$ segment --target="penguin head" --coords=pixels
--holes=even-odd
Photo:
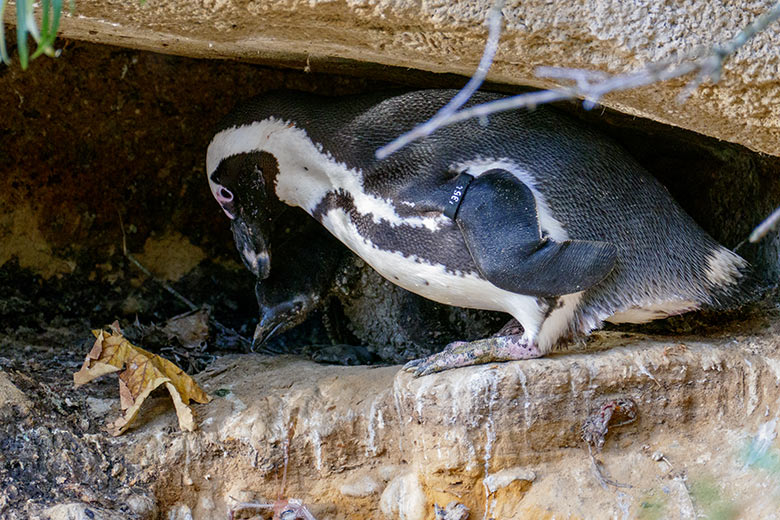
[[[282,287],[276,287],[267,283],[267,280],[259,281],[256,285],[256,295],[260,310],[259,321],[254,333],[253,345],[258,346],[304,322],[314,310],[320,308],[322,300],[317,292],[304,292],[291,295]]]
[[[346,277],[347,273],[341,273],[350,267],[354,257],[338,240],[302,211],[295,211],[288,214],[285,220],[296,231],[284,238],[280,228],[273,230],[279,246],[274,249],[275,266],[272,274],[266,279],[257,281],[255,291],[260,313],[259,322],[254,335],[254,345],[261,345],[272,338],[302,323],[315,311],[324,308],[336,287],[336,279]]]
[[[275,216],[282,211],[279,201],[273,194],[273,182],[278,171],[277,162],[271,154],[261,151],[237,154],[221,161],[218,166],[209,176],[209,183],[214,197],[230,220],[236,246],[246,267],[260,279],[267,278],[270,272],[270,243],[271,227]]]

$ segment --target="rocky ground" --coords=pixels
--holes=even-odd
[[[279,499],[300,498],[314,518],[434,518],[434,506],[458,502],[471,510],[471,518],[770,518],[780,505],[780,453],[775,444],[780,394],[780,350],[777,314],[732,319],[715,326],[692,325],[694,334],[602,331],[572,351],[533,361],[486,365],[415,379],[394,366],[344,367],[320,365],[298,357],[219,353],[195,378],[214,400],[195,407],[199,431],[181,433],[169,398],[161,392],[145,403],[137,424],[121,437],[111,437],[104,428],[120,414],[116,376],[75,389],[71,380],[92,342],[83,322],[63,320],[42,328],[6,328],[0,342],[0,515],[4,518],[223,518],[240,502],[272,503]],[[600,429],[598,417],[616,403],[630,403],[636,413],[623,427],[612,421]],[[598,440],[589,449],[582,427]]]

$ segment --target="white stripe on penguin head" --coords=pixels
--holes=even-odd
[[[280,200],[292,206],[299,206],[311,214],[328,193],[341,191],[352,196],[356,211],[362,215],[371,215],[375,223],[386,222],[392,226],[405,225],[413,227],[424,227],[436,232],[445,221],[443,216],[420,217],[416,216],[402,217],[397,213],[392,201],[364,191],[362,172],[337,161],[319,144],[312,141],[306,132],[291,123],[271,118],[223,130],[214,136],[207,150],[207,172],[212,192],[216,192],[218,185],[211,180],[211,176],[223,160],[242,153],[265,151],[273,155],[279,163],[279,174],[276,180],[276,193]]]

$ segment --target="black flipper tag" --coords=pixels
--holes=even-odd
[[[462,172],[457,179],[456,184],[450,197],[446,202],[443,214],[450,219],[455,220],[457,213],[470,184],[474,180],[474,176],[464,172]]]
[[[483,173],[469,184],[467,197],[461,199],[456,218],[470,253],[482,275],[489,281],[500,288],[520,294],[542,297],[555,297],[585,290],[603,280],[613,269],[617,256],[617,248],[608,242],[577,240],[555,241],[548,237],[542,238],[535,199],[529,187],[507,170],[495,169]]]

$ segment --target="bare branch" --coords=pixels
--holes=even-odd
[[[748,239],[750,243],[755,243],[761,240],[764,236],[777,227],[778,223],[780,223],[780,207],[778,207],[762,222],[753,230]]]
[[[390,143],[376,150],[376,158],[383,159],[416,139],[429,135],[442,126],[447,125],[446,121],[453,116],[462,105],[468,101],[473,94],[482,84],[491,66],[499,45],[502,23],[502,10],[505,0],[495,0],[494,4],[488,13],[486,21],[488,25],[489,33],[482,57],[476,71],[467,84],[441,109],[430,119],[425,123],[400,136]]]
[[[483,118],[493,113],[522,108],[532,108],[541,104],[568,99],[583,98],[586,108],[592,108],[605,95],[612,92],[627,90],[683,76],[695,72],[697,76],[685,86],[678,97],[678,102],[682,102],[708,78],[714,83],[719,80],[725,60],[752,38],[780,17],[780,0],[725,44],[713,46],[707,53],[699,52],[693,53],[676,65],[670,61],[650,64],[638,71],[615,75],[590,70],[555,67],[539,67],[536,71],[536,76],[573,82],[573,86],[533,92],[474,106],[461,111],[457,110],[484,80],[486,72],[485,63],[489,66],[496,49],[500,27],[500,16],[497,23],[489,16],[491,31],[479,69],[467,86],[457,94],[453,100],[428,121],[378,150],[376,156],[381,159],[417,139],[431,134],[439,128],[475,117]],[[500,8],[493,6],[494,15]],[[471,84],[477,85],[469,91]],[[484,68],[484,74],[478,75]]]

